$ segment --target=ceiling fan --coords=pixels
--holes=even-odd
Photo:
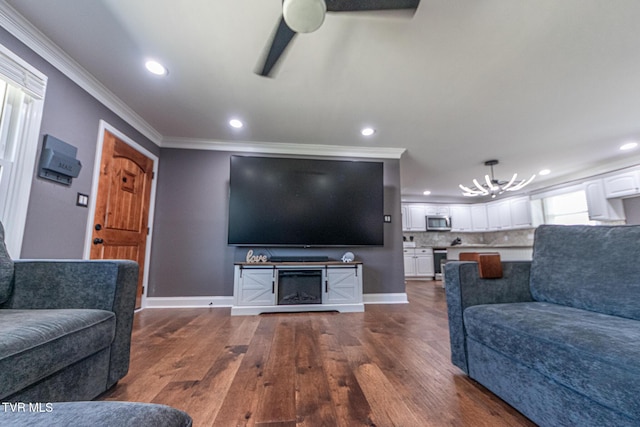
[[[322,25],[326,12],[350,12],[407,9],[417,10],[420,0],[283,0],[283,13],[278,23],[259,68],[256,73],[262,76],[269,76],[277,62],[297,33],[308,33],[316,30]]]

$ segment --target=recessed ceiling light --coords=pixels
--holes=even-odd
[[[148,60],[145,64],[146,67],[148,71],[154,74],[159,75],[166,75],[168,72],[166,68],[162,65],[156,61],[152,60]]]
[[[238,129],[243,127],[243,122],[237,119],[233,119],[229,121],[229,125],[233,127],[234,128]]]
[[[628,142],[619,147],[619,149],[624,151],[629,150],[635,149],[638,145],[638,143],[634,141],[629,141],[631,142]]]
[[[427,190],[423,192],[423,195],[430,195],[431,193],[431,191]]]
[[[548,169],[544,169],[539,171],[539,175],[543,176],[546,175],[550,174],[552,172]]]
[[[375,133],[375,129],[368,127],[367,128],[363,128],[361,131],[361,134],[364,136],[370,136],[374,134]]]

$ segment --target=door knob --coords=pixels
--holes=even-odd
[[[98,231],[100,231],[102,228],[101,224],[96,224],[95,226],[95,230]]]
[[[102,238],[95,238],[93,241],[93,243],[94,245],[101,244],[104,242]]]

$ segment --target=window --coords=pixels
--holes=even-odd
[[[5,241],[10,254],[15,258],[19,257],[20,253],[37,150],[46,83],[46,77],[0,44],[0,217],[5,229]]]
[[[589,219],[586,194],[583,190],[547,197],[543,199],[543,206],[545,219],[545,223],[550,224],[572,225],[575,224],[596,224]]]
[[[24,126],[24,117],[27,110],[29,108],[30,98],[18,88],[8,85],[5,81],[0,79],[0,188],[0,212],[5,212],[8,208],[7,202],[9,194],[9,185],[12,180],[12,172],[17,156],[17,149],[22,141]]]

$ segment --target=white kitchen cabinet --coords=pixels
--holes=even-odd
[[[416,275],[415,249],[404,249],[404,268],[405,276],[411,277]]]
[[[404,248],[405,277],[428,277],[433,278],[435,274],[433,252],[433,248],[414,248],[416,249]]]
[[[241,269],[237,268],[235,271],[235,278],[234,305],[239,306],[254,306],[275,305],[275,290],[276,270],[272,267],[246,267]]]
[[[426,231],[425,206],[416,204],[408,204],[402,206],[402,221],[403,231]]]
[[[606,221],[609,220],[624,220],[625,217],[622,199],[606,199],[603,179],[596,179],[594,180],[585,182],[584,185],[586,195],[589,219],[594,220]]]
[[[509,229],[512,227],[511,204],[509,200],[505,200],[497,203],[498,207],[499,223],[499,229]]]
[[[358,275],[362,271],[352,265],[347,267],[335,267],[327,268],[326,273],[325,291],[323,294],[323,304],[337,304],[362,303],[362,283]]]
[[[532,227],[532,218],[530,201],[528,197],[520,197],[491,202],[486,205],[488,221],[488,227],[489,231],[516,229],[517,228],[527,228]]]
[[[402,230],[404,231],[408,229],[408,206],[402,204],[401,209],[401,220]]]
[[[632,171],[604,177],[603,179],[604,185],[604,189],[606,198],[620,198],[640,194],[640,171]]]
[[[498,207],[498,204],[494,202],[495,203],[488,203],[486,207],[487,209],[488,222],[489,230],[498,230],[500,227]]]
[[[502,230],[511,228],[511,215],[509,199],[497,202],[492,202],[487,205],[488,222],[490,230]]]
[[[509,199],[510,207],[510,216],[511,228],[528,228],[532,226],[532,219],[530,201],[528,197],[523,197],[519,198]]]
[[[423,250],[416,250],[416,276],[423,277],[429,277],[433,278],[435,274],[434,262],[433,253],[431,249],[426,253],[419,253],[420,251],[425,252],[427,251]]]
[[[471,205],[450,205],[451,225],[451,231],[466,232],[472,231],[472,226]]]
[[[425,214],[428,215],[450,215],[450,207],[447,205],[434,204],[432,205],[425,205]]]
[[[489,225],[487,212],[487,208],[486,204],[473,204],[470,209],[471,215],[472,231],[477,232],[483,232],[489,230]]]

